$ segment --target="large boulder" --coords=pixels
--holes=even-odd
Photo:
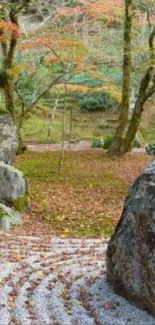
[[[11,207],[18,211],[25,212],[29,207],[28,184],[27,180],[23,173],[13,167],[2,162],[0,162],[0,202],[9,207]]]
[[[132,302],[141,308],[147,308],[155,317],[155,160],[153,160],[136,180],[130,190],[126,199],[124,209],[121,218],[109,243],[107,253],[107,280],[113,285],[115,292],[127,298],[131,302]]]
[[[10,115],[6,114],[1,114],[0,117],[0,161],[2,161],[6,163],[7,164],[12,164],[14,161],[18,145],[18,140],[17,129]]]

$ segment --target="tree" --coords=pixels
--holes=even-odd
[[[17,14],[27,6],[30,1],[28,0],[22,1],[18,1],[15,5],[14,1],[10,1],[6,2],[5,0],[1,2],[1,15],[0,30],[2,54],[3,58],[2,61],[2,65],[0,75],[1,83],[1,87],[4,91],[5,96],[6,108],[10,113],[13,118],[14,114],[14,108],[13,87],[13,83],[11,73],[11,68],[12,70],[14,56],[17,44],[17,40],[19,36],[19,32],[18,19]],[[8,32],[10,32],[10,33],[9,37],[7,36]]]
[[[130,95],[131,67],[132,69],[131,62],[132,58],[131,57],[131,43],[132,21],[132,9],[131,11],[132,4],[132,0],[125,0],[125,12],[124,33],[124,49],[123,70],[123,76],[122,95],[122,99],[120,107],[120,117],[119,122],[112,145],[111,145],[109,150],[109,154],[115,155],[119,154],[119,151],[122,146],[124,133],[128,120],[128,116],[130,100]]]
[[[5,0],[1,2],[0,23],[0,41],[2,50],[2,54],[0,76],[0,86],[4,94],[6,110],[10,113],[16,125],[18,130],[18,134],[19,144],[18,152],[22,152],[23,145],[20,131],[22,127],[25,117],[45,94],[62,78],[65,72],[64,69],[57,73],[53,73],[53,77],[50,81],[46,88],[37,93],[36,96],[32,96],[32,100],[27,104],[24,99],[24,97],[20,89],[20,81],[23,74],[23,70],[24,64],[19,64],[19,58],[17,54],[19,51],[19,44],[21,33],[19,26],[19,16],[23,11],[27,10],[29,3],[30,5],[31,0],[22,0],[17,1],[11,0],[6,2]],[[20,101],[20,113],[16,114],[16,109],[15,104],[18,97],[18,105]],[[44,45],[45,41],[39,40],[37,38],[37,45]],[[51,52],[52,50],[57,61],[59,59],[56,53],[52,47]],[[38,70],[40,68],[42,61],[40,56],[40,62],[38,66]],[[29,41],[29,46],[33,44]],[[22,42],[23,40],[23,34],[22,36]]]
[[[145,72],[141,79],[137,96],[137,98],[133,112],[132,117],[128,126],[128,121],[129,105],[130,103],[129,98],[130,92],[131,70],[131,32],[133,12],[132,9],[132,1],[126,0],[125,3],[125,17],[124,48],[124,55],[123,78],[122,93],[121,112],[117,129],[112,143],[109,149],[108,154],[111,156],[119,156],[129,151],[131,147],[139,127],[141,116],[145,102],[155,93],[155,78],[154,55],[154,43],[153,45],[155,34],[155,26],[152,26],[149,10],[147,5],[144,7],[147,12],[147,21],[148,19],[150,33],[149,34],[149,49],[150,55],[147,63],[147,67]],[[128,21],[129,17],[127,16],[130,11],[130,20]],[[127,53],[127,58],[125,57]]]

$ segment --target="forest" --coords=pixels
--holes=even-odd
[[[154,324],[155,310],[155,272],[154,265],[155,243],[154,211],[155,175],[154,157],[155,151],[155,0],[0,0],[0,200],[0,325],[101,325]]]

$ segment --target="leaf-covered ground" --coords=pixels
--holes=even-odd
[[[25,216],[25,220],[24,227],[14,229],[15,233],[27,235],[54,234],[64,236],[101,236],[105,237],[110,235],[114,228],[120,216],[125,196],[129,186],[134,180],[150,159],[151,158],[143,154],[137,154],[135,153],[129,154],[122,158],[113,160],[109,158],[100,150],[92,150],[77,152],[67,152],[63,167],[61,173],[58,173],[57,169],[60,152],[32,153],[28,153],[18,158],[16,162],[16,167],[22,170],[29,179],[30,187],[30,193],[32,205],[31,212]]]

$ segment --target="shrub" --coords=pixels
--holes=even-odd
[[[104,142],[103,149],[109,149],[110,146],[113,140],[113,136],[110,135],[108,136],[104,139]]]
[[[113,136],[108,136],[104,139],[102,138],[98,138],[94,140],[91,147],[94,148],[99,148],[108,149],[110,146],[112,142],[113,138]]]
[[[117,112],[119,104],[116,99],[115,99],[108,94],[106,93],[100,93],[96,92],[92,93],[93,92],[85,94],[84,94],[80,96],[79,103],[82,110],[89,111],[94,111],[99,110],[109,112]]]
[[[113,138],[113,136],[107,136],[104,140],[103,150],[104,149],[109,149],[110,146],[112,142]],[[139,148],[141,147],[141,143],[139,139],[140,138],[135,137],[134,141],[133,139],[132,147],[135,148]]]

